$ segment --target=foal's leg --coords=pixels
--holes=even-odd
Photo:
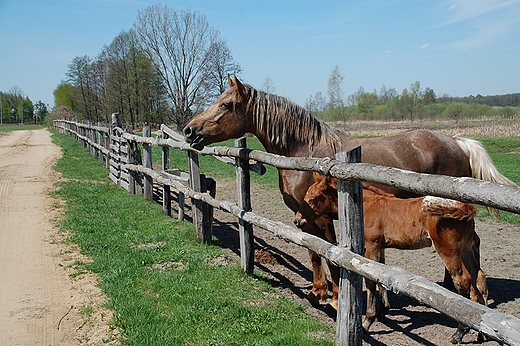
[[[378,321],[383,321],[390,308],[390,306],[387,289],[385,288],[380,284],[378,284],[378,286],[380,294],[379,304],[377,318]],[[381,248],[383,249],[380,249],[380,253],[379,262],[385,264],[385,248]]]
[[[468,263],[468,258],[475,259],[471,245],[471,239],[469,246],[466,245],[464,235],[460,233],[458,227],[451,227],[447,229],[430,230],[430,234],[436,250],[444,262],[447,269],[451,275],[455,287],[458,293],[463,297],[470,298],[470,294],[472,283],[472,278],[467,266],[464,262]],[[465,334],[469,331],[469,327],[459,322],[457,330],[450,338],[450,343],[457,344],[461,342]]]
[[[441,256],[446,264],[446,266],[450,273],[453,279],[454,285],[460,295],[466,298],[470,298],[471,284],[471,276],[470,274],[463,264],[460,256]],[[461,343],[464,336],[469,330],[469,327],[460,322],[458,324],[457,331],[451,336],[450,341],[451,343],[456,344]]]
[[[362,325],[364,331],[368,333],[370,327],[376,319],[378,315],[378,303],[376,291],[376,282],[365,278],[365,284],[367,291],[366,313]],[[372,260],[376,261],[380,261],[380,253],[381,251],[378,243],[369,241],[365,241],[365,257]]]
[[[312,304],[319,304],[319,302],[327,299],[328,293],[327,279],[322,264],[322,260],[320,256],[313,251],[308,250],[311,261],[313,273],[313,287],[309,295],[309,299]],[[315,235],[334,244],[336,243],[336,239],[332,219],[327,217],[322,217],[311,223],[308,223],[306,231],[311,234]],[[331,303],[333,307],[337,308],[338,295],[339,289],[339,269],[327,260],[331,274],[331,278],[333,289],[333,295]]]
[[[322,260],[320,256],[312,250],[308,250],[309,256],[310,256],[313,274],[313,286],[311,291],[308,296],[310,302],[314,305],[319,305],[319,302],[326,299],[328,290],[326,276],[322,264]]]
[[[330,280],[332,283],[332,299],[330,300],[330,304],[334,309],[338,309],[339,283],[339,268],[331,262],[332,261],[327,260],[327,265],[329,268],[330,276]],[[334,229],[334,221],[329,217],[323,217],[323,226],[325,238],[329,243],[333,244],[337,244],[336,236],[336,232]],[[318,225],[320,225],[320,221],[318,221]]]

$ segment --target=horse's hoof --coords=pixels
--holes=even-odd
[[[376,317],[376,321],[381,322],[383,322],[386,318],[386,314],[388,313],[389,309],[390,308],[385,307],[381,307]]]
[[[477,342],[479,343],[481,343],[492,340],[486,335],[480,332],[479,332],[477,336]]]
[[[456,332],[451,336],[450,341],[453,344],[459,344],[461,343],[464,336],[469,330],[469,327],[465,326],[459,326]]]
[[[320,300],[312,291],[308,293],[307,297],[309,301],[312,306],[316,307],[320,306]]]
[[[328,304],[328,305],[332,307],[333,309],[338,310],[338,300],[336,299],[331,299]]]
[[[373,324],[373,320],[367,319],[365,316],[362,323],[362,328],[364,333],[368,335],[369,334],[369,330],[372,324]]]

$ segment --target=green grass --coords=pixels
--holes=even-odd
[[[42,129],[48,127],[45,125],[40,125],[26,124],[22,125],[7,123],[3,123],[0,127],[0,132],[9,132],[23,130],[33,130]]]
[[[70,231],[70,241],[78,244],[82,252],[92,258],[92,263],[76,263],[78,271],[90,270],[100,276],[100,286],[108,297],[108,307],[114,311],[114,325],[120,329],[122,345],[334,345],[334,330],[310,317],[305,308],[284,298],[259,275],[249,276],[244,274],[238,263],[228,266],[214,265],[211,260],[222,255],[222,249],[214,245],[203,245],[196,239],[194,227],[189,222],[181,222],[163,215],[161,207],[138,196],[129,194],[108,181],[106,169],[72,138],[53,132],[53,140],[63,148],[63,156],[58,162],[56,168],[64,177],[55,194],[65,201],[64,217],[59,224],[61,229]]]
[[[491,157],[498,171],[517,184],[520,185],[520,136],[514,137],[476,137],[484,146]],[[502,220],[509,223],[520,224],[520,215],[501,211]],[[479,207],[479,218],[481,219],[492,218],[491,214],[483,207]]]
[[[234,179],[235,175],[235,167],[228,164],[225,164],[211,156],[203,155],[199,155],[199,163],[201,172],[209,176],[216,178],[227,178]],[[251,171],[251,180],[256,183],[265,185],[274,189],[278,189],[278,173],[277,169],[269,165],[265,165],[267,170],[265,174],[261,176]],[[170,168],[177,168],[186,171],[188,170],[188,163],[187,152],[179,150],[170,149]],[[247,137],[247,146],[249,149],[266,151],[256,137]],[[161,163],[161,157],[162,147],[153,147],[152,149],[153,163],[154,167],[160,167]],[[234,140],[228,140],[214,145],[223,146],[234,147]]]
[[[114,310],[114,324],[121,330],[123,345],[333,345],[334,330],[306,315],[305,308],[283,298],[257,272],[255,276],[246,276],[237,264],[226,266],[211,265],[211,259],[221,256],[223,251],[215,245],[203,245],[197,241],[193,225],[163,216],[161,207],[138,196],[132,196],[108,181],[106,169],[85,150],[82,145],[65,135],[54,133],[53,140],[63,148],[63,158],[58,161],[56,168],[65,178],[55,193],[66,202],[65,212],[60,227],[71,232],[71,240],[79,245],[82,251],[93,259],[93,263],[76,263],[77,275],[87,270],[99,274],[101,287],[108,296],[108,307]],[[520,137],[492,138],[477,138],[482,141],[500,171],[514,181],[520,183],[518,164]],[[221,163],[209,156],[200,156],[201,171],[209,176],[234,178],[234,167]],[[277,192],[277,170],[267,165],[268,173],[261,177],[252,173],[253,181],[267,186]],[[170,167],[187,170],[187,152],[171,149]],[[506,221],[520,223],[520,216],[502,212]],[[261,150],[261,146],[256,138],[248,138],[248,147]],[[154,148],[154,165],[160,163],[160,148]],[[233,140],[218,145],[233,145]],[[170,269],[160,271],[157,267]]]

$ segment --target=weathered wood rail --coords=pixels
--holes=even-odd
[[[129,177],[141,175],[166,187],[176,189],[180,196],[187,196],[194,201],[194,223],[196,223],[196,210],[200,208],[201,228],[207,227],[211,233],[212,208],[218,208],[231,214],[240,219],[241,262],[245,272],[252,272],[252,225],[263,228],[281,238],[312,250],[330,260],[348,273],[366,277],[382,284],[395,293],[409,296],[500,342],[510,345],[520,345],[520,318],[496,311],[455,294],[424,278],[401,269],[369,260],[351,250],[352,240],[346,240],[346,234],[340,233],[339,245],[331,244],[322,239],[298,230],[281,222],[268,219],[251,212],[248,202],[249,185],[248,173],[252,166],[260,173],[265,170],[262,165],[251,161],[263,162],[279,168],[316,171],[340,178],[339,205],[345,204],[345,220],[340,220],[341,233],[347,231],[345,224],[357,224],[355,207],[359,209],[359,204],[353,205],[356,185],[342,187],[341,183],[361,180],[389,185],[417,193],[456,199],[466,202],[489,206],[520,214],[520,188],[468,178],[458,178],[418,173],[363,163],[346,163],[341,160],[326,158],[289,158],[244,148],[244,142],[236,142],[237,148],[223,147],[207,147],[200,151],[195,151],[177,135],[163,124],[160,138],[138,136],[122,131],[121,140],[130,143],[129,148],[136,148],[138,144],[144,145],[178,149],[187,151],[197,174],[190,173],[190,183],[158,172],[136,160],[135,152],[130,155],[134,160],[118,166],[129,171]],[[192,183],[199,176],[196,153],[228,158],[224,160],[231,164],[236,159],[238,191],[244,190],[245,194],[239,196],[239,204],[216,199],[213,191],[208,191]],[[110,127],[60,120],[56,120],[53,126],[83,142],[93,154],[110,167],[112,151],[108,150],[110,139],[118,131],[110,131]],[[352,323],[339,317],[343,315],[355,315],[360,318],[361,310],[346,312],[345,307],[350,308],[351,304],[342,304],[343,293],[340,293],[337,330],[338,343],[342,345],[361,344],[360,326],[355,318]],[[209,241],[208,229],[200,233],[196,225],[200,241]],[[170,168],[164,162],[167,157],[164,153],[163,160],[163,168]],[[351,229],[351,233],[363,234],[358,230]],[[130,192],[133,181],[129,178],[131,182],[127,187]],[[358,305],[361,298],[357,291]]]

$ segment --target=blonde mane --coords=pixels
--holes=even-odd
[[[299,145],[306,142],[310,148],[318,143],[323,139],[334,148],[339,140],[338,136],[330,126],[313,116],[311,112],[283,97],[257,90],[247,85],[249,92],[247,106],[252,112],[253,116],[253,123],[256,124],[258,132],[263,133],[269,133],[269,139],[273,145],[289,148]]]

